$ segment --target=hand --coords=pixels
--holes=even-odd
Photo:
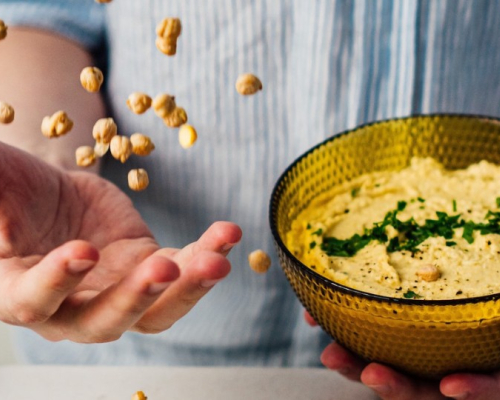
[[[230,265],[225,256],[231,247],[241,239],[240,227],[228,222],[216,222],[195,242],[182,249],[160,248],[128,197],[112,184],[93,174],[82,172],[66,172],[57,169],[22,151],[0,143],[0,277],[0,321],[30,328],[49,340],[67,339],[78,342],[104,342],[118,339],[127,329],[152,334],[167,329],[190,310],[216,282],[224,278],[230,272]]]
[[[500,399],[500,372],[489,374],[453,374],[444,378],[439,382],[430,382],[409,377],[381,364],[375,363],[366,363],[338,344],[333,341],[324,351],[321,357],[322,363],[328,368],[336,371],[351,380],[359,381],[371,388],[384,400],[438,400],[450,398],[464,400],[489,400]],[[315,325],[313,318],[306,312],[305,318],[309,324]]]

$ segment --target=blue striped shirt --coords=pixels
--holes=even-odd
[[[260,247],[275,255],[267,220],[268,197],[278,176],[297,156],[326,137],[365,122],[416,113],[455,112],[500,115],[500,2],[492,0],[352,0],[205,0],[118,0],[102,6],[91,0],[17,1],[1,0],[0,16],[7,24],[36,26],[64,34],[96,53],[106,43],[109,51],[106,81],[110,110],[122,135],[141,132],[151,136],[157,149],[151,156],[132,159],[124,167],[110,159],[103,165],[103,175],[127,191],[162,245],[181,246],[196,239],[214,220],[231,220],[243,226],[243,242],[229,254],[234,268],[227,280],[217,285],[188,315],[163,334],[147,336],[127,332],[117,343],[82,345],[67,342],[49,343],[22,328],[16,332],[18,353],[28,362],[43,363],[312,366],[319,365],[319,355],[330,339],[318,329],[307,326],[302,317],[302,309],[275,260],[270,272],[262,276],[254,273],[247,266],[247,253]],[[177,103],[186,109],[190,122],[198,129],[199,141],[189,150],[180,149],[175,131],[166,127],[151,111],[143,115],[133,115],[124,104],[129,94],[139,90],[154,96],[162,91],[175,95]],[[176,57],[166,57],[155,48],[155,25],[166,16],[179,16],[183,24]],[[233,84],[242,72],[253,72],[262,79],[264,90],[251,98],[237,95]],[[136,195],[127,189],[126,173],[130,167],[143,167],[150,173],[151,187]]]

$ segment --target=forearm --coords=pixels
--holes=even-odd
[[[15,146],[35,155],[54,165],[68,169],[77,169],[75,161],[75,149],[84,144],[93,146],[92,128],[96,120],[104,116],[105,112],[104,103],[100,94],[85,92],[80,83],[79,76],[82,69],[93,64],[90,54],[76,44],[64,38],[46,32],[29,29],[9,28],[7,39],[0,42],[0,100],[11,104],[15,110],[15,120],[9,125],[0,125],[0,141]],[[74,123],[72,131],[62,137],[49,139],[41,134],[41,122],[44,117],[59,110],[65,110]]]

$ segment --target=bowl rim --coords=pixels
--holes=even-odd
[[[301,271],[322,282],[322,284],[334,290],[358,297],[385,303],[413,305],[420,306],[454,306],[478,303],[483,303],[500,299],[500,292],[495,294],[467,298],[453,299],[442,299],[426,300],[399,298],[379,295],[359,290],[340,284],[321,275],[305,265],[292,254],[288,249],[281,238],[274,223],[277,218],[275,205],[277,200],[281,197],[281,184],[291,170],[312,153],[327,143],[337,139],[342,136],[349,134],[368,127],[396,121],[401,121],[418,118],[430,118],[438,117],[464,119],[480,119],[496,121],[500,124],[500,117],[494,117],[486,115],[461,113],[417,113],[399,117],[387,118],[361,124],[328,137],[300,155],[280,174],[272,190],[269,205],[269,221],[270,227],[275,243],[286,255],[289,258],[299,267]]]

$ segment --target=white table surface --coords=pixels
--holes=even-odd
[[[142,390],[149,400],[309,400],[373,400],[377,398],[369,389],[357,383],[350,382],[334,372],[323,369],[250,368],[236,367],[232,368],[178,367],[122,367],[40,366],[0,366],[0,394],[4,399],[27,400],[129,400],[136,391]]]

